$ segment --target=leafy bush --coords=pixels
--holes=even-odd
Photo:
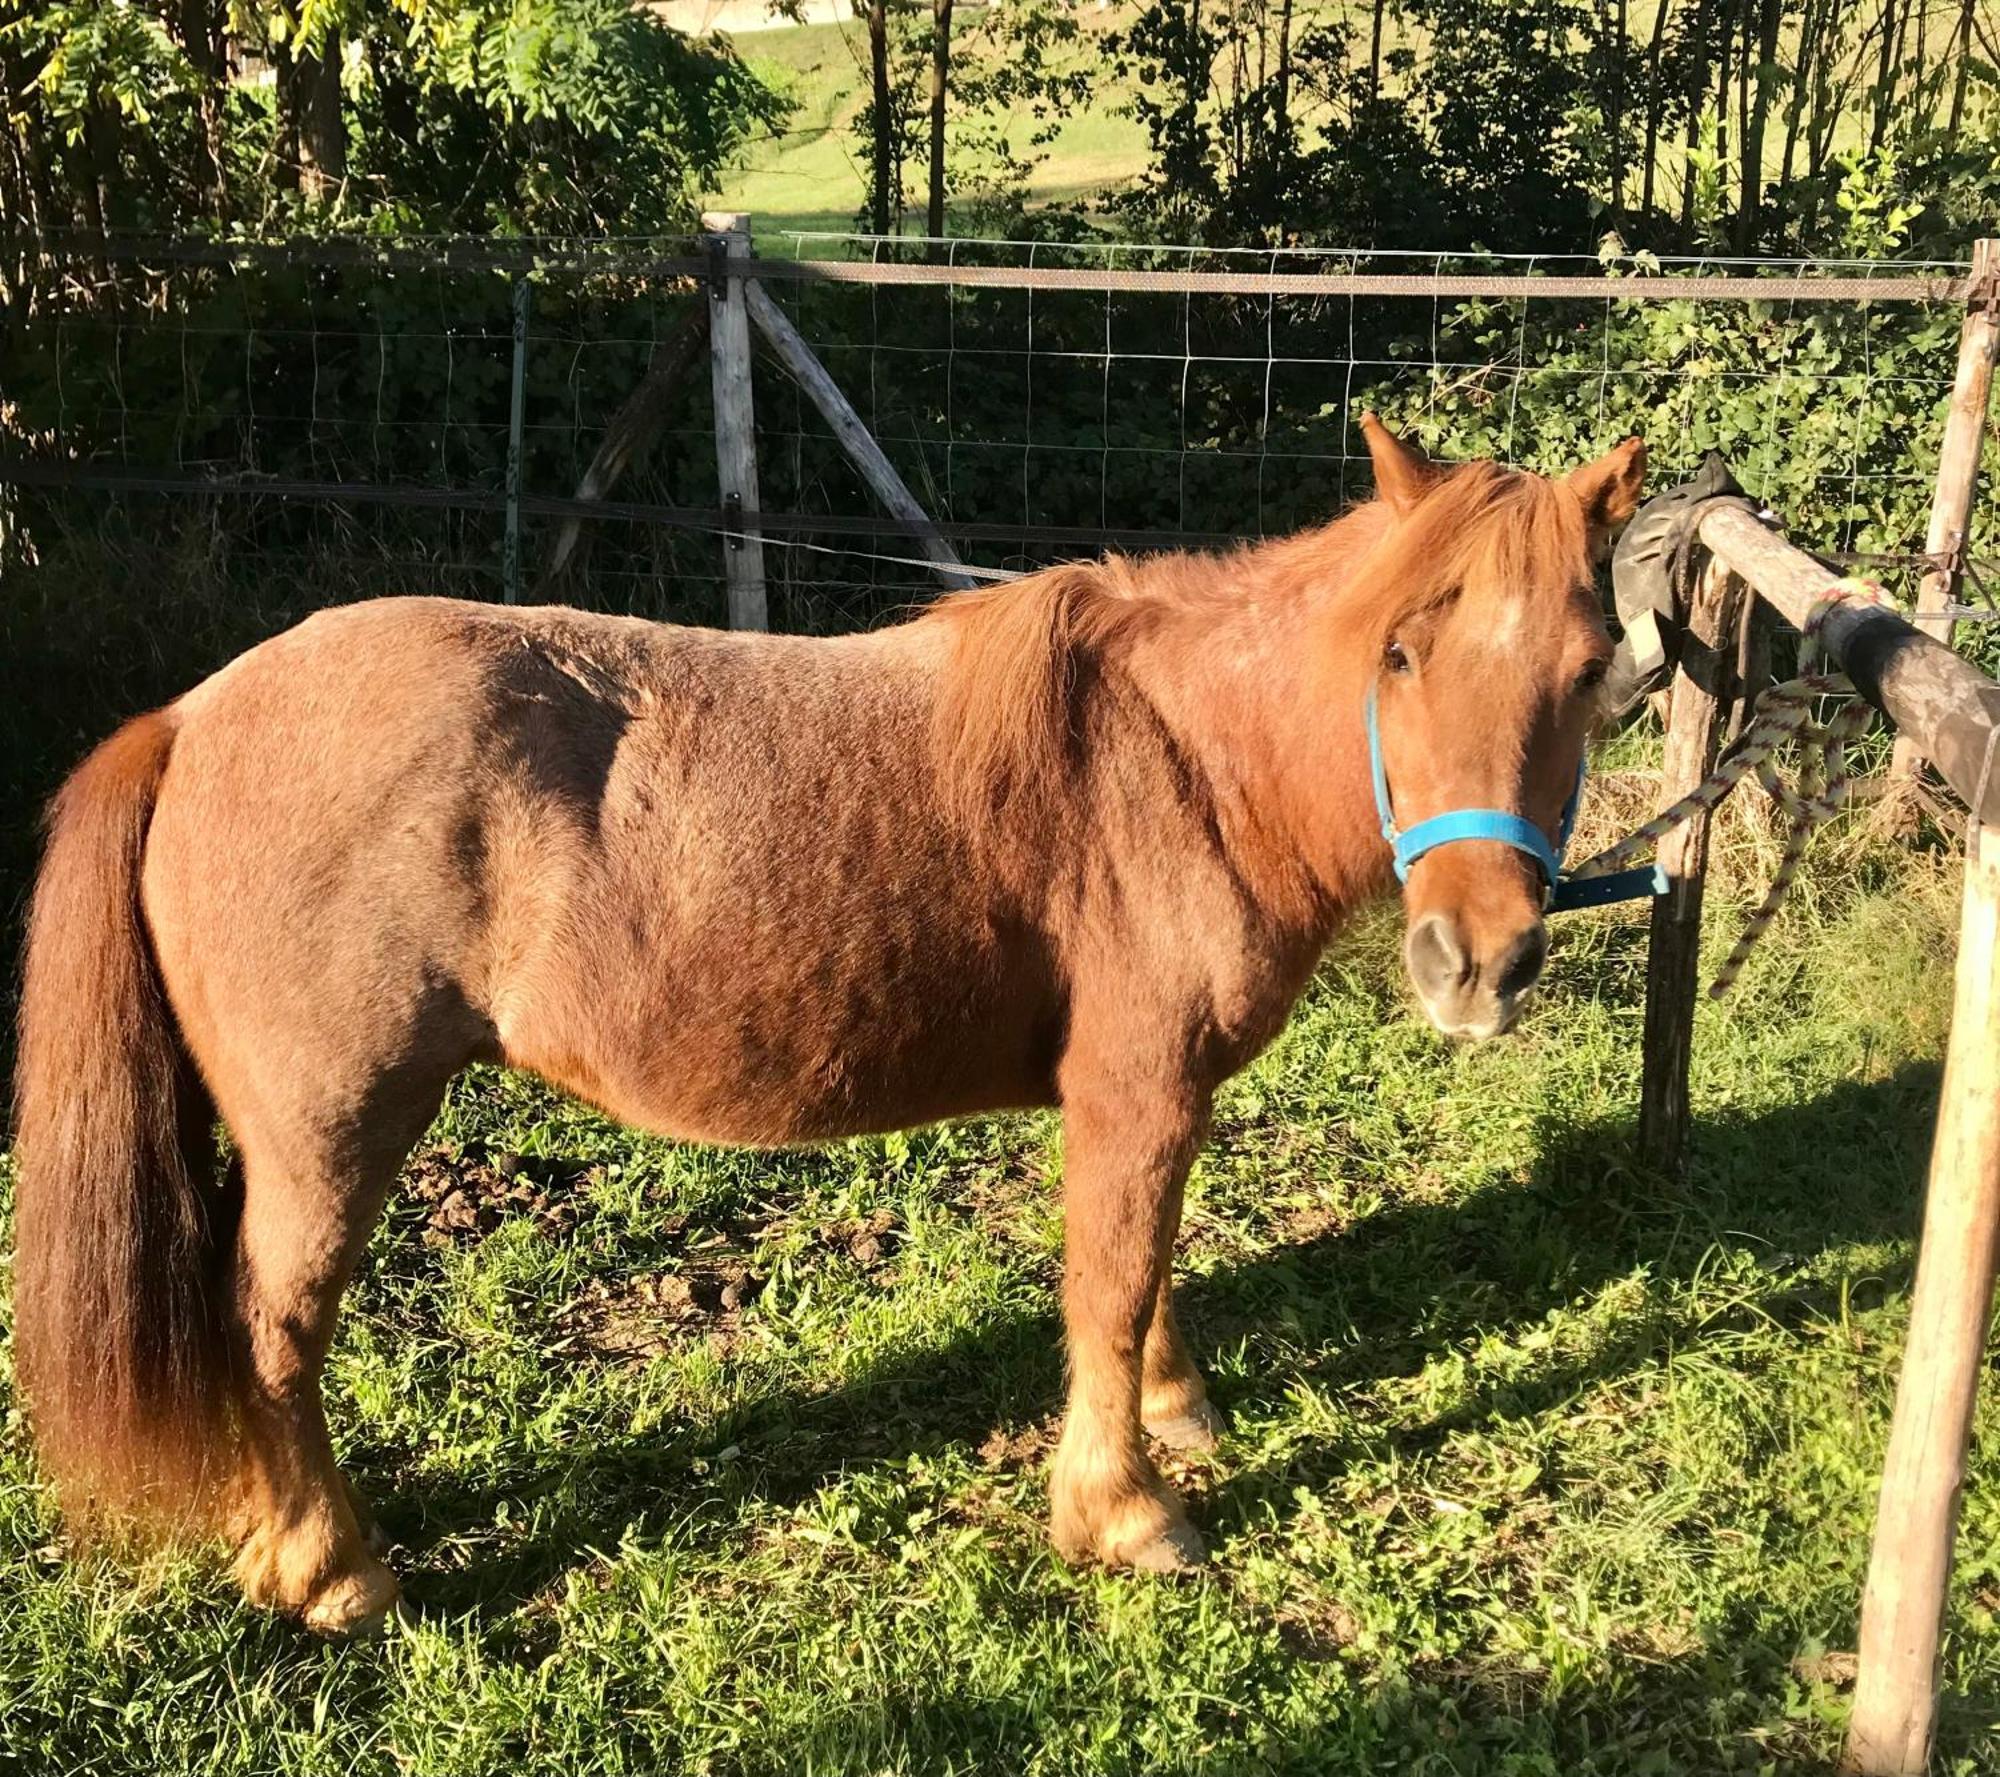
[[[61,0],[0,24],[0,79],[8,95],[9,153],[0,156],[0,239],[21,255],[24,230],[72,225],[273,229],[309,219],[314,227],[535,232],[644,232],[687,228],[696,198],[752,130],[781,123],[785,107],[720,37],[690,38],[625,0],[309,0],[268,8],[225,8],[220,0],[190,0],[159,15],[112,0]]]

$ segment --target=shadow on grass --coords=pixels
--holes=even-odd
[[[1638,1270],[1660,1287],[1701,1275],[1719,1242],[1754,1249],[1781,1286],[1742,1311],[1745,1325],[1791,1325],[1840,1314],[1839,1284],[1807,1277],[1787,1291],[1783,1273],[1827,1248],[1913,1236],[1937,1086],[1936,1067],[1912,1064],[1887,1079],[1844,1085],[1813,1102],[1753,1116],[1705,1118],[1688,1183],[1670,1188],[1632,1164],[1624,1125],[1548,1128],[1532,1175],[1448,1205],[1394,1205],[1339,1233],[1309,1238],[1183,1282],[1184,1315],[1198,1352],[1241,1351],[1239,1383],[1216,1390],[1223,1409],[1251,1418],[1276,1410],[1300,1380],[1338,1391],[1403,1378],[1487,1335],[1519,1333]],[[747,1497],[781,1504],[806,1498],[845,1466],[980,1444],[996,1426],[1037,1420],[1058,1408],[1061,1384],[1060,1331],[1052,1308],[999,1319],[952,1343],[910,1352],[824,1395],[780,1390],[740,1405],[723,1420],[575,1452],[561,1466],[502,1474],[480,1489],[383,1500],[385,1521],[418,1553],[411,1589],[420,1609],[501,1613],[547,1590],[596,1549],[684,1524],[704,1493],[725,1514]],[[1662,1347],[1727,1330],[1704,1301],[1696,1327],[1669,1287],[1653,1289],[1648,1311],[1625,1317],[1587,1351],[1547,1359],[1520,1376],[1478,1384],[1442,1412],[1368,1433],[1369,1455],[1418,1456],[1463,1429],[1557,1412],[1576,1395],[1631,1373]],[[1225,1476],[1198,1512],[1214,1539],[1291,1517],[1295,1490],[1332,1481],[1360,1452],[1334,1442]],[[1630,1696],[1602,1699],[1603,1708],[1658,1717],[1653,1705],[1693,1706],[1712,1678],[1703,1653],[1633,1667]],[[491,1525],[503,1500],[536,1527],[502,1552],[451,1572],[422,1571],[422,1550],[458,1530]],[[1329,1722],[1261,1768],[1337,1766],[1343,1727]],[[1430,1708],[1470,1718],[1479,1708],[1476,1679],[1420,1685]],[[999,1710],[980,1737],[1008,1733],[1005,1704],[940,1699],[928,1729],[945,1736],[964,1709]],[[695,1473],[692,1458],[734,1442],[743,1454],[720,1473]],[[1884,1292],[1907,1285],[1905,1261],[1874,1280]],[[1596,1706],[1571,1696],[1560,1707],[1569,1716]]]

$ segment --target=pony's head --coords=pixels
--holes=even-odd
[[[1543,915],[1611,652],[1592,573],[1610,533],[1636,506],[1644,468],[1644,447],[1636,437],[1557,481],[1479,461],[1454,468],[1433,464],[1390,434],[1371,413],[1362,420],[1386,517],[1360,575],[1372,590],[1366,694],[1378,801],[1395,832],[1406,907],[1405,962],[1430,1019],[1447,1034],[1484,1039],[1509,1029],[1543,968],[1547,946]]]

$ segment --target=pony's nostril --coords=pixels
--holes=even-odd
[[[1425,917],[1411,930],[1407,942],[1408,967],[1419,987],[1429,992],[1466,987],[1475,971],[1472,958],[1460,940],[1455,925],[1446,915],[1434,913]]]
[[[1547,939],[1545,926],[1538,923],[1521,932],[1493,964],[1491,976],[1495,993],[1503,999],[1511,999],[1527,991],[1537,980],[1546,961]]]

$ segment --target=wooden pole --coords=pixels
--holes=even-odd
[[[1969,541],[1996,356],[2000,351],[2000,238],[1976,241],[1968,297],[1969,311],[1962,326],[1954,385],[1946,420],[1925,548],[1933,563],[1920,582],[1916,620],[1919,627],[1949,645],[1954,628],[1947,609],[1957,598],[1963,579],[1963,556]],[[1920,771],[1924,758],[1913,736],[1899,734],[1891,761],[1891,779],[1910,780]]]
[[[1920,746],[1971,811],[1952,1027],[1932,1156],[1911,1312],[1862,1610],[1859,1670],[1845,1765],[1866,1777],[1917,1777],[1927,1766],[1935,1721],[1938,1659],[1960,1493],[2000,1254],[2000,687],[1940,641],[1880,605],[1827,596],[1839,573],[1793,547],[1741,509],[1718,507],[1701,518],[1698,535],[1712,555],[1706,573],[1732,569],[1796,626],[1817,621],[1820,640],[1861,692]]]
[[[2000,774],[1986,769],[2000,725],[2000,686],[1952,649],[1916,628],[1893,609],[1856,600],[1828,601],[1828,592],[1843,573],[1800,550],[1739,507],[1718,506],[1700,518],[1701,544],[1741,576],[1786,619],[1801,630],[1817,619],[1822,643],[1859,691],[1916,742],[1977,819],[2000,826]]]
[[[913,541],[937,566],[938,576],[949,589],[963,589],[975,584],[969,576],[952,571],[963,565],[928,517],[837,384],[774,301],[755,281],[746,281],[744,293],[750,317],[792,375],[810,397],[847,455],[856,465],[887,512],[912,526]]]
[[[1672,887],[1652,904],[1643,1041],[1643,1073],[1638,1148],[1643,1160],[1661,1173],[1676,1174],[1684,1163],[1689,1123],[1689,1068],[1698,983],[1700,929],[1711,816],[1703,812],[1661,841],[1657,857]],[[1733,663],[1743,582],[1719,561],[1712,560],[1697,584],[1689,614],[1683,658],[1672,689],[1661,772],[1660,802],[1663,807],[1693,790],[1714,769],[1735,691]]]
[[[769,627],[762,542],[754,527],[759,508],[749,325],[742,278],[725,274],[723,262],[749,261],[752,251],[749,217],[744,213],[713,212],[702,215],[712,271],[710,293],[710,350],[719,490],[726,523],[734,534],[724,541],[730,629],[766,631]]]
[[[505,505],[502,573],[503,601],[511,605],[520,602],[520,516],[527,351],[533,286],[527,277],[519,276],[513,285],[510,414],[505,473]]]
[[[1848,1769],[1873,1777],[1916,1777],[1926,1769],[1934,1726],[1938,1659],[1959,1499],[2000,1249],[2000,827],[1970,822],[1952,1027],[1932,1156],[1912,1308],[1862,1610],[1859,1669],[1846,1757]]]

